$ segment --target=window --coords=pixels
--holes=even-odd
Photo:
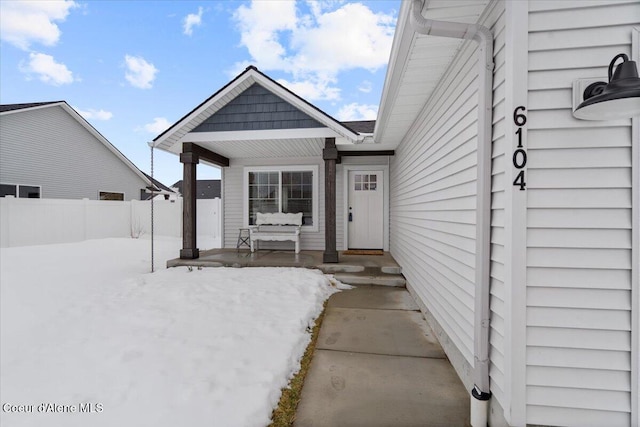
[[[18,193],[20,198],[40,198],[40,188],[35,186],[18,185]]]
[[[3,197],[8,196],[12,196],[17,197],[17,186],[12,184],[0,184],[0,196]]]
[[[303,226],[317,227],[317,213],[315,209],[317,204],[314,200],[317,196],[317,167],[310,167],[296,167],[265,170],[248,170],[246,175],[248,195],[246,208],[249,226],[254,224],[256,213],[294,213],[303,212]]]
[[[377,187],[377,175],[373,174],[369,175],[370,174],[355,174],[355,191],[376,191]]]
[[[24,185],[8,184],[0,184],[0,197],[11,196],[22,198],[41,198],[41,187],[39,186]]]
[[[124,201],[124,193],[114,192],[101,192],[103,191],[99,192],[99,200],[120,201]]]

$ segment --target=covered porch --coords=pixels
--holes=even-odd
[[[351,222],[351,210],[347,210],[343,187],[348,171],[363,171],[362,162],[340,168],[343,158],[367,157],[375,167],[374,173],[388,169],[386,158],[393,155],[393,151],[372,142],[373,122],[369,123],[370,129],[362,130],[347,122],[340,122],[310,104],[253,67],[249,68],[152,141],[154,147],[179,155],[184,171],[183,247],[179,254],[181,260],[199,260],[205,256],[198,248],[195,203],[196,168],[200,161],[222,169],[223,203],[223,247],[234,248],[238,231],[252,227],[257,213],[304,213],[300,241],[303,250],[321,250],[321,262],[309,261],[315,266],[320,264],[339,263],[339,250],[354,247],[388,249],[388,214],[388,202],[382,203],[383,186],[388,201],[388,185],[383,185],[382,171],[361,187],[378,191],[380,202],[376,206],[379,243],[369,246],[347,245],[347,216]],[[359,236],[370,231],[366,225],[360,227]],[[269,249],[283,248],[273,243]],[[308,261],[292,261],[298,266]],[[261,258],[264,254],[256,254],[252,258]]]

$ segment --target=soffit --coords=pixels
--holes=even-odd
[[[214,141],[198,142],[199,145],[223,156],[230,158],[275,158],[298,157],[321,157],[325,142],[324,138],[300,138],[300,139],[246,140],[224,141]]]
[[[400,13],[392,50],[391,59],[386,76],[381,105],[378,115],[374,137],[375,141],[395,148],[408,132],[443,77],[465,41],[450,38],[422,35],[414,32],[410,23],[411,1],[403,2]],[[491,0],[432,0],[425,3],[421,14],[428,19],[465,23],[477,23]]]

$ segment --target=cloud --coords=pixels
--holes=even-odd
[[[183,33],[187,35],[191,36],[193,32],[193,28],[201,25],[203,12],[203,8],[199,6],[197,14],[189,14],[184,18],[183,23]]]
[[[71,9],[79,6],[73,1],[50,1],[0,1],[0,39],[26,51],[32,43],[38,43],[48,46],[54,45],[58,42],[61,33],[55,21],[64,21],[68,15]]]
[[[102,110],[89,109],[85,111],[80,109],[76,107],[73,107],[78,113],[86,119],[89,120],[91,119],[105,121],[109,120],[113,117],[113,113],[108,111]]]
[[[352,104],[345,105],[338,111],[337,115],[337,119],[343,121],[366,120],[375,120],[377,116],[378,106],[376,105],[368,105],[364,104],[350,103]]]
[[[308,100],[325,100],[334,101],[340,99],[340,88],[330,85],[335,82],[334,80],[326,81],[310,78],[306,80],[294,82],[290,82],[284,79],[279,79],[277,82],[286,87],[297,95]]]
[[[289,86],[307,87],[312,95],[308,100],[339,98],[339,89],[336,85],[338,73],[352,69],[363,68],[373,72],[387,64],[393,38],[395,19],[392,15],[372,12],[369,8],[359,3],[347,3],[335,10],[331,10],[339,1],[307,2],[310,13],[302,14],[297,8],[301,3],[294,2],[254,1],[248,6],[242,5],[235,11],[234,18],[241,35],[241,45],[247,48],[253,64],[264,71],[282,71],[293,75]],[[316,88],[311,88],[310,81]]]
[[[253,1],[249,7],[242,5],[235,11],[234,16],[241,34],[241,44],[247,48],[253,60],[259,64],[258,66],[265,69],[280,69],[286,67],[284,56],[286,52],[284,47],[279,40],[279,33],[283,31],[292,31],[296,29],[296,3],[289,1]]]
[[[42,82],[56,86],[73,83],[74,79],[72,72],[64,64],[55,62],[54,58],[52,56],[40,53],[33,52],[29,54],[29,60],[28,64],[20,63],[20,71],[27,74],[36,74]]]
[[[148,89],[152,87],[152,84],[158,71],[154,65],[146,61],[145,58],[126,55],[125,60],[127,71],[125,75],[126,80],[133,86],[142,89]]]
[[[367,80],[365,80],[358,86],[358,90],[364,93],[370,93],[372,90],[372,82]]]
[[[373,71],[386,65],[388,61],[394,32],[394,19],[391,15],[375,14],[367,7],[358,3],[350,3],[334,11],[320,14],[316,19],[315,24],[298,28],[293,35],[291,45],[297,52],[293,60],[296,68],[307,69],[315,71],[328,72],[356,68],[365,68]]]
[[[171,123],[167,119],[163,117],[154,117],[153,122],[143,125],[141,129],[152,134],[158,135],[170,127]],[[141,130],[139,128],[135,130]]]

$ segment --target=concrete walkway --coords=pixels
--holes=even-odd
[[[453,427],[469,425],[469,396],[409,293],[405,289],[380,286],[360,286],[354,289],[335,294],[330,298],[311,366],[305,381],[295,423],[295,427],[340,427],[363,426],[371,427],[440,426]]]

